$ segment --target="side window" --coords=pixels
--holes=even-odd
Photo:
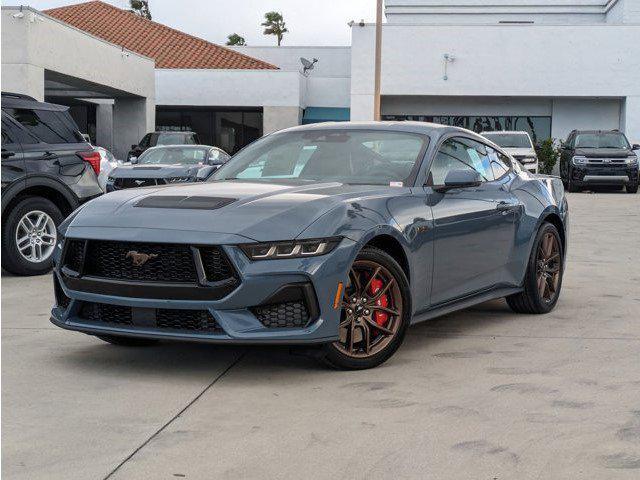
[[[144,148],[148,148],[150,143],[151,134],[146,134],[140,142],[139,145],[139,147]]]
[[[40,140],[30,133],[13,119],[11,116],[3,112],[2,117],[2,143],[4,144],[19,143],[25,145],[35,144],[40,143]],[[5,139],[5,131],[7,135]]]
[[[499,179],[509,172],[510,168],[510,162],[508,158],[504,155],[489,147],[487,147],[487,151],[492,169],[495,179]]]
[[[221,152],[219,150],[215,149],[210,149],[209,154],[208,163],[212,165],[218,165],[223,163],[221,156]]]
[[[443,185],[447,174],[450,170],[469,169],[476,170],[481,176],[482,181],[492,181],[494,177],[486,147],[480,143],[466,138],[459,137],[446,140],[441,146],[437,153],[432,165],[430,175],[432,185]]]
[[[45,110],[21,109],[10,109],[10,115],[30,134],[42,142],[51,144],[72,143],[84,142],[84,140],[74,124],[71,118],[64,114],[65,112]],[[37,142],[31,141],[31,143],[39,143]]]

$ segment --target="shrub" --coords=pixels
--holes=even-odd
[[[554,139],[549,138],[536,145],[536,151],[539,163],[539,172],[545,174],[552,174],[554,167],[559,159],[561,151],[561,145],[557,145]]]

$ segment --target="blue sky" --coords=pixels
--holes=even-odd
[[[207,0],[150,0],[150,8],[154,20],[180,30],[216,43],[224,44],[228,34],[235,32],[245,37],[249,45],[275,45],[275,38],[262,35],[261,21],[265,11],[276,10],[283,14],[290,32],[285,37],[283,45],[350,45],[350,29],[346,24],[351,20],[364,20],[370,22],[375,21],[375,0]],[[74,0],[22,0],[28,5],[40,10],[81,2]],[[128,0],[106,0],[111,4],[121,7],[128,6]],[[9,1],[4,4],[22,3]]]

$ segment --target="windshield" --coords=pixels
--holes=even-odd
[[[504,148],[533,148],[529,137],[527,134],[505,133],[483,133],[483,137],[484,136],[498,145]]]
[[[626,138],[622,133],[616,132],[610,132],[606,133],[601,133],[579,134],[577,135],[575,143],[575,148],[588,148],[630,149],[629,144]]]
[[[270,181],[276,179],[286,179],[303,182],[319,182],[334,181],[351,184],[388,185],[392,182],[407,182],[428,140],[426,136],[401,132],[346,130],[317,130],[281,133],[266,137],[245,148],[235,156],[212,177],[211,181],[243,179],[259,181]]]
[[[189,148],[158,148],[156,149],[150,149],[144,152],[138,159],[138,164],[170,164],[193,165],[204,163],[207,149]]]

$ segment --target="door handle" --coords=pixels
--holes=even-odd
[[[16,153],[7,150],[2,149],[1,156],[4,160],[4,158],[9,158],[16,155],[14,154]]]
[[[499,211],[504,212],[508,212],[513,210],[517,208],[516,205],[511,204],[507,202],[501,201],[496,206],[496,210]]]
[[[49,151],[46,151],[43,155],[43,157],[47,159],[51,159],[58,158],[58,155]]]

